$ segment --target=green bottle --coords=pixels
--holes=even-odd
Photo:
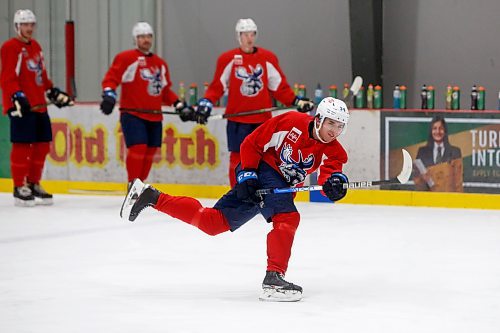
[[[435,91],[433,86],[428,86],[427,89],[427,109],[434,109],[435,103]]]
[[[198,98],[197,97],[197,85],[196,83],[192,83],[190,86],[189,91],[189,105],[196,105],[197,103]]]
[[[338,94],[337,90],[337,86],[335,85],[331,85],[329,88],[329,96],[335,98],[337,98]]]
[[[298,92],[297,96],[300,97],[301,97],[305,98],[307,93],[306,88],[307,87],[303,84],[301,84],[300,83]]]
[[[460,110],[460,89],[458,86],[454,86],[453,88],[452,95],[452,110]]]
[[[382,100],[383,100],[382,92],[382,88],[380,85],[376,85],[374,89],[374,108],[377,109],[381,109],[383,106]]]
[[[477,108],[479,110],[485,110],[485,89],[483,86],[479,86],[478,91]]]
[[[406,109],[407,107],[407,88],[405,85],[401,85],[400,88],[400,95],[401,93],[400,102],[400,109]]]
[[[355,97],[355,108],[361,109],[365,107],[365,89],[362,85]]]
[[[445,109],[447,110],[451,110],[452,108],[452,89],[451,85],[448,85],[446,89],[445,102]]]

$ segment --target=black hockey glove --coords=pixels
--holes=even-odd
[[[212,102],[205,98],[203,98],[198,101],[198,105],[197,109],[195,113],[195,121],[199,124],[206,124],[211,113],[213,106]]]
[[[178,100],[173,104],[175,109],[175,110],[179,115],[180,119],[184,122],[190,121],[194,121],[196,120],[195,115],[195,111],[192,107],[187,105],[185,101],[182,101]]]
[[[19,92],[14,93],[11,98],[14,105],[14,108],[9,110],[9,114],[13,117],[20,117],[20,118],[25,114],[31,110],[31,106],[27,98],[23,92],[21,91],[17,91]]]
[[[106,115],[107,115],[111,114],[115,105],[117,96],[115,91],[111,89],[107,89],[103,91],[102,97],[102,101],[100,105],[100,108],[102,112]]]
[[[344,189],[344,184],[348,184],[348,179],[346,175],[342,173],[338,172],[334,173],[327,179],[323,185],[323,190],[327,197],[332,201],[338,201],[345,197],[348,189],[347,186]]]
[[[237,183],[235,187],[236,194],[238,199],[243,201],[257,203],[261,202],[263,199],[261,196],[256,194],[256,191],[261,188],[256,171],[255,169],[243,169],[238,172],[237,177]]]
[[[73,103],[72,99],[70,97],[67,93],[62,91],[58,88],[57,87],[53,87],[47,91],[47,97],[53,104],[59,108],[60,108],[72,105]]]
[[[312,111],[314,107],[314,103],[309,100],[309,99],[304,97],[300,97],[296,96],[294,101],[293,104],[297,109],[297,111],[304,113],[306,113]]]

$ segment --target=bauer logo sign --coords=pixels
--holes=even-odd
[[[500,193],[500,113],[463,112],[459,113],[436,113],[382,112],[382,174],[388,177],[394,177],[398,170],[400,157],[398,153],[402,147],[407,149],[414,161],[413,175],[409,184],[400,188],[430,191],[495,193]]]

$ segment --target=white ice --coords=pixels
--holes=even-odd
[[[304,299],[297,303],[259,302],[258,296],[266,265],[265,241],[270,227],[260,216],[235,232],[210,237],[195,228],[152,209],[144,212],[135,223],[125,222],[117,216],[123,197],[55,195],[55,206],[27,208],[14,207],[12,195],[3,193],[0,197],[0,333],[32,332],[40,333],[139,332],[282,332],[348,332],[421,333],[500,332],[500,211],[370,206],[339,204],[297,203],[302,219],[297,233],[287,279],[304,287]],[[205,204],[212,205],[214,200],[201,200]]]

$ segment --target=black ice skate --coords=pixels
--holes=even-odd
[[[145,208],[153,206],[157,203],[160,193],[160,192],[148,184],[144,184],[140,179],[135,179],[132,183],[122,205],[120,213],[120,217],[127,219],[130,221],[134,221],[138,216]]]
[[[33,195],[35,199],[35,204],[44,205],[52,205],[53,203],[53,195],[46,192],[44,188],[39,184],[37,184],[29,183],[28,186],[32,192]]]
[[[288,302],[299,301],[302,297],[302,287],[289,282],[285,280],[283,274],[277,272],[271,271],[267,271],[262,286],[263,290],[259,298],[260,300],[267,301],[275,301]]]
[[[35,198],[31,190],[28,186],[24,185],[19,187],[14,187],[13,195],[15,199],[15,206],[26,207],[31,207],[35,206]]]

